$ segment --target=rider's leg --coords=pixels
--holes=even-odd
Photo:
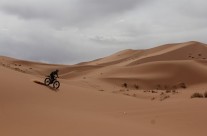
[[[54,76],[51,76],[50,79],[50,84],[52,84],[54,80]]]

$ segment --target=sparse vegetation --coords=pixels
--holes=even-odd
[[[166,93],[171,93],[171,90],[166,90]]]
[[[169,95],[163,95],[160,97],[160,101],[162,101],[170,97]]]
[[[204,97],[203,94],[199,93],[195,93],[190,97],[193,98],[203,98]]]
[[[173,95],[174,94],[179,92],[175,90],[172,90]]]
[[[183,88],[183,89],[187,88],[186,84],[184,83],[180,83],[176,85],[162,85],[160,84],[156,85],[156,90],[166,90],[166,93],[169,93],[173,91],[171,90],[175,90],[179,88]]]
[[[180,83],[179,86],[184,89],[187,88],[186,84],[184,83]]]
[[[204,95],[205,98],[207,98],[207,92],[205,92]]]
[[[136,90],[137,89],[138,91],[139,87],[139,86],[135,84],[134,86]]]
[[[126,83],[125,82],[122,86],[126,88],[128,87],[128,84]]]
[[[102,89],[100,90],[98,91],[105,91]]]
[[[158,93],[156,91],[152,90],[152,93]]]
[[[152,97],[151,100],[155,100],[155,97]]]

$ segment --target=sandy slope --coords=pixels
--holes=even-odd
[[[206,110],[207,101],[203,98],[191,99],[190,96],[195,92],[205,93],[206,89],[207,70],[206,53],[207,55],[206,45],[198,42],[186,42],[188,43],[173,44],[165,45],[151,49],[145,50],[125,50],[105,58],[72,66],[62,65],[52,65],[35,62],[22,61],[6,57],[0,57],[0,75],[2,75],[0,89],[0,135],[7,136],[36,136],[38,135],[43,136],[48,135],[55,136],[59,135],[64,136],[81,136],[85,135],[89,136],[106,135],[112,136],[116,135],[123,136],[128,135],[133,136],[137,135],[150,136],[193,136],[197,135],[202,136],[206,135],[205,131],[207,123]],[[56,91],[46,86],[34,83],[34,81],[42,82],[44,78],[50,71],[56,69],[60,69],[60,76],[61,88]],[[183,84],[188,87],[183,89]]]
[[[115,95],[107,94],[95,91],[89,87],[87,88],[82,88],[75,85],[67,85],[63,83],[59,92],[52,90],[47,87],[33,83],[33,80],[41,80],[32,76],[19,73],[4,68],[0,68],[1,74],[5,77],[1,81],[0,101],[1,107],[0,117],[1,123],[0,122],[1,135],[7,136],[14,135],[29,135],[33,136],[38,135],[98,135],[124,135],[128,134],[132,135],[136,135],[137,133],[145,135],[150,135],[154,133],[161,133],[153,128],[151,132],[147,132],[148,129],[139,124],[124,119],[124,112],[129,109],[133,109],[138,106],[133,103],[142,103],[144,106],[144,101],[139,101],[126,97],[121,96],[117,97]]]

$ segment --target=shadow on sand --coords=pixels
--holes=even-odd
[[[58,92],[59,90],[60,89],[56,89],[50,86],[46,86],[43,82],[37,81],[36,80],[32,82],[34,82],[34,83],[45,86],[46,87],[47,87],[53,91]]]

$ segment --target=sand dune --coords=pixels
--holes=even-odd
[[[87,63],[83,63],[85,66],[85,64],[92,65],[104,65],[104,66],[117,64],[122,66],[131,65],[141,64],[149,62],[160,61],[179,60],[186,60],[203,59],[203,60],[207,59],[207,48],[206,44],[201,43],[192,41],[194,42],[179,43],[177,44],[170,44],[164,45],[150,49],[144,50],[128,50],[122,51],[108,57],[100,59]]]
[[[47,64],[14,59],[7,57],[0,56],[0,75],[2,75],[0,89],[0,135],[5,136],[44,136],[46,135],[55,136],[59,135],[64,136],[84,136],[82,135],[91,136],[117,136],[115,135],[123,136],[127,135],[134,136],[140,135],[145,136],[196,136],[206,136],[205,127],[207,124],[207,120],[206,116],[207,112],[205,108],[207,104],[205,98],[190,98],[193,93],[198,92],[203,94],[206,92],[207,70],[207,48],[206,44],[195,42],[188,42],[184,43],[163,45],[155,48],[144,50],[125,50],[117,53],[110,56],[89,62],[80,63],[76,65],[65,65]],[[60,88],[56,90],[43,84],[45,76],[55,69],[60,69],[59,80],[61,84]]]

